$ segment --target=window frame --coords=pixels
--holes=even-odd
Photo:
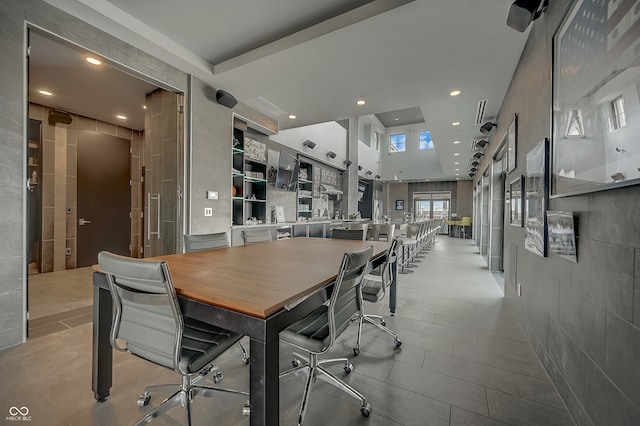
[[[434,146],[433,140],[431,136],[430,130],[425,129],[423,130],[419,130],[418,133],[418,150],[422,151],[426,151],[430,150],[435,149],[435,144]],[[422,133],[428,133],[430,141],[426,141],[427,145],[426,149],[422,147],[422,142],[421,137]]]
[[[407,133],[405,132],[400,132],[398,133],[394,133],[389,135],[389,153],[393,153],[406,152],[407,150]],[[398,149],[398,147],[393,144],[392,140],[394,136],[404,136],[404,141],[403,143],[404,145],[402,150]]]

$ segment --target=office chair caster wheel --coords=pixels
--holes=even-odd
[[[299,360],[295,359],[293,360],[292,361],[292,366],[295,368],[299,367],[301,364]]]
[[[218,371],[216,371],[212,373],[213,381],[216,384],[220,383],[223,380],[223,376],[222,372]]]
[[[369,416],[371,412],[371,406],[368,402],[366,405],[361,408],[361,414],[365,417],[369,417]]]
[[[358,356],[360,352],[360,349],[358,348],[353,348],[353,352],[355,356]]]
[[[250,416],[250,403],[248,399],[244,404],[243,408],[242,413],[244,416]]]
[[[143,393],[145,394],[140,395],[137,401],[137,405],[140,407],[143,407],[148,405],[150,401],[151,397],[151,395],[147,392]]]
[[[244,365],[249,365],[250,359],[249,361],[249,357],[244,357],[243,356],[242,361]]]
[[[351,373],[353,369],[353,365],[350,363],[348,363],[344,368],[345,373],[347,374]]]
[[[395,339],[394,343],[396,348],[398,348],[402,345],[402,341],[399,339]]]
[[[383,318],[380,323],[382,326],[386,326],[387,325],[385,320]]]

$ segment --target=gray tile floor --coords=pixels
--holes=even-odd
[[[501,294],[498,285],[469,240],[455,239],[444,236],[412,273],[399,275],[398,313],[390,318],[385,303],[367,306],[367,312],[378,311],[386,315],[388,326],[400,334],[404,345],[394,350],[392,337],[366,324],[360,356],[353,357],[351,348],[355,338],[355,326],[350,327],[340,338],[331,355],[352,357],[355,371],[346,376],[340,364],[333,367],[335,373],[362,391],[372,404],[373,411],[369,419],[360,416],[359,403],[320,380],[314,385],[305,425],[502,425],[507,424],[574,425],[566,409]],[[0,351],[0,418],[8,415],[10,407],[28,407],[32,425],[129,425],[149,409],[136,407],[137,395],[149,384],[178,382],[175,373],[123,353],[114,354],[114,384],[107,402],[95,403],[91,389],[91,324],[87,323],[29,340],[26,344]],[[195,424],[249,425],[248,419],[241,414],[244,397],[216,395],[196,400],[194,407]],[[282,425],[295,425],[304,379],[302,375],[293,375],[281,381],[280,411]],[[249,367],[242,365],[238,351],[234,347],[218,359],[224,374],[223,386],[248,391]],[[182,423],[182,410],[177,408],[153,423],[174,425]],[[281,367],[290,366],[291,348],[281,345]],[[153,395],[151,406],[158,404],[163,396]],[[91,283],[83,282],[79,293],[84,293]],[[59,304],[63,300],[52,292],[49,296]]]

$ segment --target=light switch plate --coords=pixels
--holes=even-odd
[[[212,208],[204,208],[204,216],[212,216]]]
[[[218,200],[218,191],[207,191],[207,199],[212,200]]]

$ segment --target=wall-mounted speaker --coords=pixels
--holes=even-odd
[[[235,97],[227,91],[221,89],[216,91],[216,101],[220,104],[228,108],[233,108],[237,103],[237,101]]]
[[[48,121],[50,126],[55,126],[56,123],[59,123],[67,125],[71,124],[73,118],[66,112],[53,109],[49,111]]]

